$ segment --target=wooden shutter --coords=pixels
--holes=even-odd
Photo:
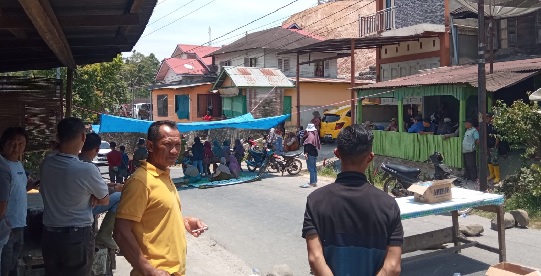
[[[202,94],[198,94],[200,95],[197,95],[197,116],[200,118],[204,117],[206,115],[208,108],[208,106],[207,95]]]
[[[249,67],[250,65],[250,58],[244,58],[244,67]]]

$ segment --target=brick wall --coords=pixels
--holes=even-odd
[[[283,102],[284,90],[279,88],[274,89],[271,93],[271,88],[259,88],[255,89],[247,89],[247,102],[248,100],[247,108],[249,112],[253,110],[252,115],[256,118],[262,118],[282,115],[283,111]]]
[[[415,25],[425,23],[444,25],[445,21],[444,16],[444,0],[395,0],[396,13],[395,18],[396,29]]]

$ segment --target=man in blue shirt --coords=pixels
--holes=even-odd
[[[11,228],[11,233],[7,243],[4,246],[1,255],[1,275],[12,275],[16,274],[17,268],[17,261],[22,251],[24,242],[23,237],[26,225],[27,207],[27,191],[36,188],[37,181],[28,178],[22,164],[19,159],[24,152],[28,137],[24,128],[18,127],[8,127],[3,133],[0,139],[1,156],[0,157],[1,161],[5,163],[9,170],[10,178],[10,192],[5,215],[8,224]]]
[[[421,134],[434,134],[436,131],[437,127],[435,123],[431,123],[433,122],[428,118],[424,118],[426,119],[423,119],[423,130],[418,133]]]
[[[424,129],[424,127],[422,119],[420,116],[416,116],[414,119],[414,124],[408,129],[408,133],[419,133],[423,131]]]

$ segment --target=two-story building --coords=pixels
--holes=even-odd
[[[305,126],[311,119],[311,113],[316,110],[322,111],[326,109],[349,104],[345,101],[350,100],[350,91],[351,85],[349,80],[337,79],[337,53],[324,53],[318,52],[307,55],[302,55],[298,58],[297,54],[279,54],[281,52],[312,44],[325,39],[302,30],[295,23],[290,26],[277,27],[249,34],[207,56],[214,58],[214,62],[220,72],[224,72],[225,67],[230,69],[225,70],[227,75],[234,67],[245,68],[276,68],[280,70],[288,81],[296,81],[297,69],[297,62],[299,62],[299,84],[294,84],[300,86],[300,110],[296,110],[297,95],[295,87],[278,87],[279,92],[272,95],[279,99],[279,108],[273,108],[275,115],[292,113],[287,125],[295,125],[300,113],[300,123]],[[250,106],[254,103],[238,103],[234,101],[247,101],[240,97],[236,98],[220,93],[224,98],[224,112],[231,115],[236,113],[230,110],[227,106]],[[215,89],[221,90],[225,88],[219,78]],[[259,108],[265,109],[267,104],[263,102],[253,111],[256,115]],[[358,81],[358,86],[368,81]],[[238,93],[245,93],[241,87]],[[261,88],[262,93],[267,90]]]
[[[221,97],[211,92],[212,83],[216,78],[216,68],[213,67],[212,58],[204,56],[219,49],[218,47],[200,46],[196,45],[178,44],[170,58],[164,59],[161,64],[156,75],[155,80],[158,85],[154,86],[151,95],[153,107],[153,118],[156,120],[162,120],[166,119],[181,122],[201,121],[208,111],[212,111],[212,116],[219,118],[221,115]]]

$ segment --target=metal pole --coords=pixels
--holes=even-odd
[[[479,175],[480,191],[486,191],[488,187],[487,186],[487,132],[485,120],[486,110],[486,103],[487,99],[486,94],[486,80],[485,57],[485,37],[486,31],[485,27],[484,4],[485,0],[478,0],[478,42],[478,53],[479,57],[478,64],[478,110],[479,132],[480,136],[479,143]]]
[[[296,72],[296,98],[297,96],[296,102],[296,106],[297,112],[296,110],[297,118],[297,126],[301,126],[301,122],[300,103],[300,59],[299,61],[300,55],[301,54],[297,53]]]
[[[356,98],[358,98],[354,95],[356,94],[354,88],[356,83],[355,82],[355,41],[353,38],[351,41],[351,73],[350,71],[351,79],[351,96],[350,94],[351,100],[351,120],[352,124],[356,123],[357,114],[355,108]]]
[[[73,69],[69,68],[67,68],[67,75],[66,94],[66,108],[65,117],[71,117],[72,115],[72,111],[73,95],[72,91],[73,77]]]

